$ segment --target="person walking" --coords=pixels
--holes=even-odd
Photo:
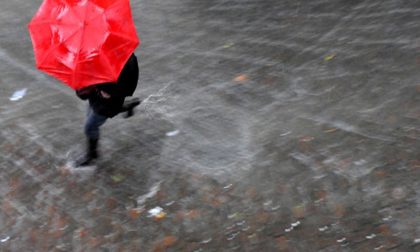
[[[89,102],[86,119],[84,127],[84,133],[86,137],[86,149],[85,153],[75,160],[75,167],[91,165],[99,157],[98,152],[98,144],[100,137],[100,128],[107,120],[123,112],[125,118],[131,117],[134,114],[133,109],[141,103],[141,102],[138,98],[134,97],[130,99],[126,99],[127,97],[132,96],[136,89],[139,76],[139,70],[137,58],[133,53],[126,63],[119,76],[117,82],[111,82],[94,84],[76,91],[76,95],[81,99]]]

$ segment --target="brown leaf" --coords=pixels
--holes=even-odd
[[[47,213],[48,211],[48,216],[51,217],[57,212],[57,208],[53,205],[50,205],[48,208]]]
[[[107,207],[111,210],[116,208],[117,206],[117,200],[113,198],[108,198],[107,203]]]
[[[411,169],[419,169],[420,167],[420,160],[412,160],[411,159],[410,164]]]
[[[163,244],[165,247],[169,247],[174,245],[177,240],[178,239],[174,236],[166,236],[163,240]]]
[[[164,251],[168,248],[172,246],[176,243],[177,239],[175,236],[172,236],[171,235],[164,237],[164,238],[156,243],[153,250],[155,252],[159,252]]]
[[[247,80],[248,80],[248,76],[244,74],[242,74],[237,76],[234,78],[235,83],[236,82],[243,82]]]
[[[93,238],[89,239],[89,244],[93,247],[97,247],[100,243],[100,239],[96,237],[91,237]]]
[[[12,213],[16,210],[15,209],[12,205],[9,200],[4,200],[2,204],[2,211],[9,215],[14,214]]]
[[[294,217],[297,218],[303,218],[305,215],[305,208],[303,204],[299,205],[298,205],[294,207],[293,206],[292,212]]]
[[[77,232],[79,233],[79,237],[82,239],[86,237],[88,233],[88,230],[84,228],[82,228]]]
[[[327,129],[323,131],[326,133],[332,133],[337,131],[339,129],[335,128],[330,128],[332,129]]]
[[[268,213],[264,212],[259,212],[258,214],[257,212],[256,219],[257,223],[264,224],[265,224],[269,221],[270,217],[270,215]]]
[[[315,138],[311,136],[304,136],[300,138],[299,141],[302,142],[309,142],[314,140]]]
[[[186,215],[187,216],[191,219],[195,219],[199,217],[200,215],[200,211],[196,209],[191,209],[193,210],[188,211]]]
[[[64,233],[63,230],[56,230],[52,231],[52,233],[53,237],[57,239],[58,238],[62,237]]]
[[[380,177],[381,177],[381,178],[386,176],[387,174],[387,172],[383,170],[379,170],[374,172],[375,176]]]
[[[64,229],[68,224],[67,218],[65,216],[61,216],[57,219],[56,224],[57,228],[62,229]]]
[[[324,200],[326,198],[327,194],[328,193],[324,190],[318,190],[320,191],[316,191],[315,195],[317,200]]]
[[[390,236],[392,234],[389,226],[385,224],[383,224],[378,227],[378,232],[385,236]]]
[[[288,248],[288,241],[286,237],[285,236],[281,236],[277,238],[276,237],[277,247],[281,250],[287,250]]]
[[[93,199],[94,193],[91,191],[87,192],[86,192],[83,197],[84,200],[87,201],[91,201]]]
[[[142,209],[138,208],[132,208],[134,209],[130,209],[129,212],[129,217],[133,220],[134,220],[138,219],[143,211]]]
[[[335,211],[334,212],[336,217],[339,218],[343,217],[345,213],[345,207],[341,204],[336,204],[335,209]]]

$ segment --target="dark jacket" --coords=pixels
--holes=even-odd
[[[132,96],[137,86],[139,74],[138,62],[136,56],[132,54],[125,65],[116,83],[111,82],[105,83],[95,84],[76,91],[77,96],[81,99],[84,100],[88,99],[91,107],[97,114],[111,118],[121,112],[125,97]],[[105,92],[105,95],[109,95],[109,98],[105,97],[101,91]]]

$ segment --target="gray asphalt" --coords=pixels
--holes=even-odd
[[[86,105],[74,95],[74,91],[35,69],[31,42],[26,26],[42,1],[2,1],[0,20],[0,251],[420,251],[420,98],[420,29],[420,3],[413,0],[337,0],[287,1],[224,0],[206,1],[176,0],[131,0],[134,18],[142,44],[136,51],[140,65],[140,82],[135,95],[144,100],[132,119],[113,118],[102,128],[101,157],[96,168],[73,169],[65,165],[69,159],[84,148],[83,123]],[[162,209],[160,213],[149,213],[157,207]]]

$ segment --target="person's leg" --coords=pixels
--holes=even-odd
[[[97,140],[99,139],[100,135],[99,127],[103,125],[106,121],[107,117],[100,115],[96,113],[89,107],[88,113],[84,128],[85,134],[86,135],[88,139],[92,139]]]
[[[142,101],[138,98],[136,97],[132,97],[125,100],[120,113],[122,113],[127,112],[124,114],[124,118],[128,118],[132,116],[133,116],[134,112],[134,108],[139,105]]]
[[[88,110],[87,117],[84,128],[85,134],[87,138],[87,149],[85,155],[80,158],[76,161],[76,166],[85,166],[91,164],[91,162],[98,158],[97,148],[100,135],[99,127],[107,121],[107,117],[96,114],[89,106]]]

